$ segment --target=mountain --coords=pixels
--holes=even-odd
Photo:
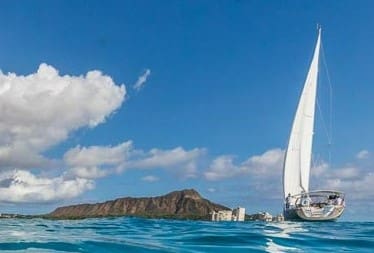
[[[200,219],[205,220],[210,219],[210,213],[213,211],[228,210],[229,208],[212,202],[201,197],[199,193],[193,189],[184,190],[171,192],[163,196],[134,198],[128,197],[120,198],[102,203],[90,204],[82,204],[60,207],[45,216],[46,218],[63,219],[76,219],[94,217],[127,216],[131,216],[153,218],[195,219]]]

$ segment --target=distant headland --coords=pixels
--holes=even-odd
[[[56,209],[52,212],[44,216],[45,218],[60,219],[76,219],[100,217],[131,216],[135,217],[154,218],[186,219],[203,220],[211,220],[211,213],[230,209],[222,205],[214,203],[206,199],[202,198],[200,194],[194,189],[186,189],[179,191],[174,191],[162,196],[152,197],[142,197],[140,198],[126,197],[95,204],[82,204],[60,207]]]
[[[194,189],[184,189],[186,190],[174,191],[161,196],[151,197],[139,197],[141,198],[128,197],[120,198],[100,203],[88,204],[81,204],[59,207],[50,213],[41,215],[4,214],[0,214],[0,218],[35,218],[58,219],[77,219],[94,218],[117,217],[125,216],[130,217],[150,218],[161,219],[178,219],[201,220],[228,221],[283,221],[283,216],[273,216],[266,212],[262,212],[249,215],[245,213],[245,208],[239,208],[232,210],[227,207],[210,201],[204,198]]]

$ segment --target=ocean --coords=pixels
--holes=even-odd
[[[374,222],[326,222],[322,223],[298,222],[267,223],[263,222],[211,222],[145,219],[134,218],[104,218],[100,219],[70,220],[20,219],[0,219],[0,252],[118,252],[309,252],[374,252]]]

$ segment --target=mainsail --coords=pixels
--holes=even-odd
[[[321,28],[318,31],[318,37],[312,61],[309,70],[299,102],[294,120],[286,153],[284,165],[284,173],[283,177],[284,191],[285,198],[289,194],[293,195],[302,193],[303,191],[307,192],[309,189],[309,180],[312,151],[312,145],[314,122],[316,96],[318,73],[319,56],[321,36]]]

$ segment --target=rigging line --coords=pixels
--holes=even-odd
[[[329,128],[330,136],[328,154],[329,152],[329,163],[331,167],[331,149],[333,137],[333,130],[332,132],[333,126],[333,87],[331,81],[330,75],[328,70],[327,63],[324,51],[324,49],[322,41],[321,42],[322,56],[324,67],[326,73],[327,79],[329,86],[329,115]]]
[[[319,101],[318,95],[317,94],[316,102],[318,110],[318,112],[320,116],[322,123],[323,127],[325,131],[328,143],[328,162],[331,166],[331,136],[330,136],[326,122],[323,116],[323,115]]]
[[[318,111],[322,120],[322,121],[324,128],[324,129],[326,133],[327,139],[330,146],[331,141],[331,137],[328,131],[326,122],[323,116],[322,111],[320,106],[318,96],[316,100]]]
[[[330,75],[328,69],[323,45],[321,40],[322,57],[325,70],[329,87],[329,112],[330,116],[329,123],[329,127],[331,139],[330,141],[332,142],[332,124],[333,106],[333,95],[332,97],[333,90]],[[330,145],[333,143],[329,143]]]

